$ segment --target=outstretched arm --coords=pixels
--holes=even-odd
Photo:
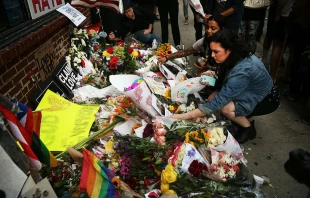
[[[197,53],[197,51],[192,47],[186,49],[185,50],[179,51],[165,57],[159,57],[158,59],[159,63],[163,63],[168,61],[169,60],[177,58],[179,58],[191,55],[192,54]]]

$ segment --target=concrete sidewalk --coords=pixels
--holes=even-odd
[[[288,159],[289,152],[294,149],[301,148],[310,151],[310,126],[306,125],[300,121],[299,117],[301,112],[305,111],[305,106],[298,103],[289,101],[286,97],[282,97],[280,107],[273,113],[269,115],[257,117],[254,117],[256,129],[258,134],[256,139],[243,144],[245,156],[248,161],[248,165],[255,175],[261,176],[265,175],[270,179],[273,187],[266,186],[262,187],[266,197],[275,198],[298,198],[307,197],[308,189],[305,185],[300,184],[287,174],[284,169],[284,164]],[[188,49],[195,41],[195,34],[193,18],[193,15],[189,7],[189,25],[184,25],[183,8],[183,1],[179,1],[179,24],[181,36],[181,41]],[[161,32],[160,21],[154,23],[155,32],[160,36]],[[257,49],[257,54],[259,57],[262,53],[262,45],[258,42]],[[197,57],[189,56],[190,67],[196,61]],[[169,42],[174,45],[171,32],[171,27],[169,27]],[[189,73],[196,73],[196,70],[189,70]],[[279,88],[286,88],[280,84]]]

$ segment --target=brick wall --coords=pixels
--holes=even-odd
[[[40,28],[26,36],[20,39],[4,49],[0,50],[0,93],[10,98],[15,98],[30,107],[31,107],[31,103],[28,97],[36,87],[36,86],[27,75],[31,70],[36,76],[40,84],[41,81],[38,69],[35,64],[34,59],[34,54],[42,44],[51,39],[53,43],[53,47],[57,53],[56,56],[57,62],[67,55],[70,44],[69,26],[71,22],[64,16],[59,16],[58,18]],[[89,8],[76,8],[83,13],[87,18],[79,27],[83,27],[87,25],[91,24],[91,18]]]

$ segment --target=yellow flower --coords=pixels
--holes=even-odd
[[[131,56],[136,57],[139,55],[137,51],[135,49],[131,54]]]
[[[163,193],[168,190],[169,190],[169,184],[163,183],[162,182],[160,188]]]
[[[113,55],[109,53],[105,50],[103,53],[103,56],[109,57]]]
[[[165,97],[169,99],[171,99],[171,88],[168,88],[165,92]]]
[[[198,137],[198,135],[199,135],[197,131],[193,131],[189,134],[193,137]]]
[[[113,150],[113,146],[116,144],[110,139],[105,146],[105,150],[106,154],[108,154],[110,156],[114,156],[115,152],[116,153],[114,149]]]
[[[118,188],[120,187],[120,182],[119,178],[115,177],[113,177],[111,181],[117,189]]]
[[[191,135],[187,132],[185,136],[185,139],[186,143],[189,143],[189,135]]]
[[[108,99],[107,103],[110,105],[114,105],[115,104],[115,100],[111,99]]]
[[[161,177],[162,183],[172,183],[176,181],[177,179],[177,174],[174,169],[174,167],[170,164],[169,164],[164,168],[166,169],[162,171]]]

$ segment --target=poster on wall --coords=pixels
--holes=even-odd
[[[66,4],[64,0],[27,0],[32,19],[35,19],[52,11]]]
[[[56,58],[56,52],[54,51],[53,44],[52,40],[50,39],[40,47],[36,53],[34,55],[35,59],[35,63],[39,70],[39,72],[42,82],[50,75],[55,68],[56,65],[58,64]]]

